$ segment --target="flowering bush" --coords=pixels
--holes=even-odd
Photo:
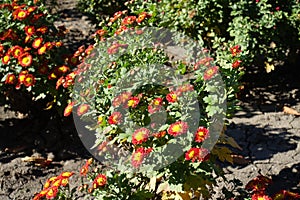
[[[158,197],[164,199],[182,198],[189,199],[198,198],[202,195],[207,198],[211,195],[211,189],[215,182],[214,173],[219,174],[220,170],[215,164],[216,159],[232,162],[231,151],[220,143],[224,143],[239,147],[234,141],[223,133],[225,116],[235,109],[234,98],[239,85],[237,81],[242,74],[242,69],[239,65],[242,59],[242,51],[239,45],[233,45],[223,50],[223,55],[229,64],[225,66],[216,66],[215,62],[201,41],[194,41],[180,33],[169,30],[150,27],[154,19],[150,13],[142,12],[131,16],[125,11],[119,11],[108,20],[107,25],[95,33],[96,43],[89,55],[76,69],[76,81],[72,89],[72,100],[66,108],[64,113],[67,117],[73,110],[84,122],[88,122],[88,128],[97,134],[88,133],[81,135],[83,142],[96,138],[93,148],[94,155],[104,166],[100,172],[99,182],[108,182],[104,187],[97,187],[101,184],[94,180],[98,175],[93,176],[94,187],[89,192],[98,198],[115,199],[149,199],[153,197]],[[76,121],[78,126],[84,126],[81,121]],[[83,173],[87,170],[88,166],[84,166]],[[220,142],[213,150],[212,147],[218,142]]]
[[[47,11],[42,1],[33,0],[17,1],[6,0],[0,4],[0,60],[0,78],[1,98],[1,102],[7,105],[10,105],[12,109],[23,112],[29,112],[30,105],[34,107],[38,103],[32,103],[43,99],[46,101],[37,109],[48,109],[55,105],[64,105],[68,97],[66,88],[69,84],[65,83],[64,87],[59,87],[60,82],[56,83],[63,76],[68,74],[74,66],[78,65],[79,59],[79,55],[70,55],[60,40],[64,33],[62,27],[56,28],[53,24],[53,17]]]
[[[257,65],[266,67],[267,73],[274,69],[274,65],[280,61],[287,61],[294,62],[296,57],[299,44],[300,28],[300,9],[299,2],[296,0],[281,2],[266,0],[254,0],[250,1],[240,0],[231,0],[225,3],[221,0],[207,1],[179,1],[175,0],[169,1],[138,1],[133,0],[125,2],[127,9],[132,13],[137,14],[143,11],[149,13],[153,16],[151,24],[160,27],[161,26],[183,31],[192,38],[202,39],[205,43],[215,54],[218,58],[222,48],[230,46],[233,43],[240,45],[244,55],[243,66]],[[103,0],[93,1],[93,4],[81,4],[81,7],[88,11],[93,16],[99,16],[97,9],[103,8]],[[221,58],[216,60],[218,65],[225,65]]]

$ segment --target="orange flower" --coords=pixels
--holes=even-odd
[[[77,110],[77,115],[80,116],[86,113],[89,109],[89,105],[85,104],[83,104],[79,106]]]
[[[251,198],[251,200],[272,200],[272,198],[267,195],[263,194],[253,194]]]
[[[47,49],[48,48],[44,45],[38,49],[38,54],[41,55],[45,53]]]
[[[52,199],[55,198],[58,192],[58,187],[51,187],[46,194],[46,198],[48,199]]]
[[[144,19],[150,16],[152,16],[146,13],[147,12],[143,12],[139,14],[137,20],[136,18],[137,23],[141,23]]]
[[[17,45],[13,47],[12,47],[11,51],[14,58],[18,58],[23,52],[24,54],[24,52],[23,48]]]
[[[34,34],[35,32],[35,27],[33,26],[25,26],[25,29],[24,27],[26,35],[30,36]]]
[[[150,134],[150,131],[146,128],[142,128],[135,130],[132,136],[132,142],[134,145],[141,144],[147,141]]]
[[[23,84],[27,87],[29,87],[35,85],[36,81],[34,75],[30,74],[27,74],[23,82]]]
[[[61,180],[61,186],[66,187],[68,184],[69,183],[68,178],[64,178],[62,179]]]
[[[113,18],[110,18],[110,23],[113,23],[114,22],[122,16],[123,12],[121,11],[117,11],[119,12],[114,13]]]
[[[43,38],[37,38],[33,41],[32,46],[32,47],[36,49],[40,47],[43,41]]]
[[[41,200],[43,197],[44,196],[40,194],[36,194],[33,199],[34,200]]]
[[[161,138],[165,136],[166,135],[166,131],[161,131],[157,133],[155,133],[152,135],[156,138]]]
[[[55,73],[59,75],[65,74],[66,73],[70,71],[70,68],[68,66],[64,65],[63,65],[61,66],[60,66],[55,69]]]
[[[7,54],[3,57],[2,58],[2,63],[4,64],[8,64],[10,60],[10,56]]]
[[[15,19],[22,20],[23,20],[28,17],[29,14],[27,10],[18,9],[13,12],[14,21]]]
[[[100,29],[96,31],[94,35],[96,36],[97,35],[101,37],[105,35],[107,32],[106,30]]]
[[[5,84],[15,84],[16,82],[16,76],[13,74],[8,74],[5,81]]]
[[[209,130],[204,127],[199,127],[195,134],[195,141],[199,143],[203,142],[203,141],[209,137]]]
[[[74,175],[74,172],[64,172],[58,177],[69,178]]]
[[[24,67],[27,67],[31,65],[32,63],[32,56],[28,53],[27,52],[22,54],[18,57],[19,64]]]
[[[107,183],[107,178],[104,174],[100,174],[94,179],[93,184],[93,188],[96,189],[96,188],[105,186]]]
[[[176,93],[172,91],[173,92],[171,92],[168,94],[167,94],[166,98],[168,102],[173,103],[177,101],[177,94]]]
[[[119,112],[113,112],[112,114],[108,119],[108,123],[111,124],[120,124],[122,121],[122,114]]]
[[[204,80],[210,80],[218,71],[218,67],[216,66],[212,67],[211,67],[207,69],[204,73]]]
[[[175,137],[179,135],[185,134],[186,133],[188,129],[188,125],[187,123],[182,121],[177,121],[179,122],[176,122],[170,125],[170,126],[167,131],[168,133],[169,134]]]
[[[24,71],[22,71],[20,72],[18,77],[19,83],[23,84],[26,76],[28,73],[28,71],[26,70]]]
[[[42,34],[45,34],[48,30],[49,29],[45,26],[43,26],[39,28],[35,31],[40,33]]]
[[[134,23],[136,19],[136,17],[134,16],[128,16],[124,18],[122,22],[122,25],[130,25]]]
[[[30,13],[35,11],[37,8],[36,6],[31,6],[29,7],[28,7],[27,11]]]
[[[65,117],[69,116],[72,112],[73,107],[75,103],[74,102],[70,102],[66,107],[64,111],[64,115]]]

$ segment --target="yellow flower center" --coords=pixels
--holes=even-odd
[[[144,132],[141,131],[139,132],[135,135],[135,139],[138,141],[140,141],[144,139]]]
[[[26,16],[26,12],[22,11],[18,13],[18,17],[20,18],[24,18]]]
[[[196,152],[192,151],[188,154],[189,156],[189,158],[193,158],[195,153]]]
[[[27,65],[30,64],[30,58],[29,57],[25,57],[22,59],[22,63]]]
[[[183,129],[182,128],[181,124],[177,124],[173,126],[172,129],[174,132],[179,132]]]
[[[138,152],[139,153],[135,153],[133,160],[135,161],[139,161],[138,162],[142,160],[142,153]]]

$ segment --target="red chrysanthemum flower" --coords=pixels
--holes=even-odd
[[[130,92],[124,92],[122,93],[113,99],[112,105],[115,107],[118,107],[128,101],[132,95],[132,93]]]
[[[15,84],[16,82],[16,76],[13,74],[8,74],[6,77],[5,84]]]
[[[135,130],[132,136],[132,142],[134,145],[141,144],[147,141],[149,137],[150,133],[150,132],[151,131],[146,128],[142,128]]]
[[[123,32],[128,30],[128,27],[123,25],[124,26],[120,26],[115,32],[114,35],[119,35]]]
[[[241,60],[237,60],[233,63],[232,64],[232,68],[234,68],[234,69],[239,67],[242,61]]]
[[[159,97],[160,98],[155,98],[155,99],[151,101],[150,105],[148,107],[148,111],[151,115],[152,114],[160,110],[161,107],[163,102],[163,99]]]
[[[35,31],[40,33],[42,34],[45,34],[48,30],[49,29],[45,26],[43,26],[39,28]]]
[[[94,179],[93,184],[93,188],[96,189],[96,188],[105,186],[107,183],[107,179],[106,175],[102,174],[100,174]]]
[[[74,106],[75,103],[74,102],[70,102],[66,107],[64,111],[64,115],[65,117],[69,116],[72,112],[72,110]]]
[[[26,69],[25,71],[21,71],[19,74],[18,79],[19,83],[23,84],[24,81],[26,76],[28,73],[28,72]]]
[[[112,23],[116,21],[118,19],[123,15],[123,12],[121,11],[119,11],[115,13],[114,14],[112,18],[110,18],[110,23]]]
[[[207,57],[200,59],[196,64],[195,62],[194,69],[195,70],[199,69],[200,66],[204,66],[207,67],[211,66],[211,63],[214,59],[211,57]]]
[[[33,59],[31,55],[28,53],[26,52],[22,54],[18,57],[19,64],[24,67],[27,67],[31,65],[32,63],[32,59]]]
[[[46,194],[46,198],[48,199],[52,199],[56,197],[58,192],[58,187],[53,187],[49,188],[48,192]]]
[[[210,80],[218,71],[218,67],[216,66],[212,67],[211,67],[207,69],[204,73],[204,80]]]
[[[258,193],[254,194],[253,194],[251,198],[251,200],[272,200],[272,198],[267,195]]]
[[[122,121],[122,114],[119,112],[113,112],[112,114],[108,119],[108,123],[112,125],[115,124],[120,124]]]
[[[22,20],[23,20],[27,18],[29,14],[27,10],[18,9],[13,12],[14,21],[15,19]]]
[[[20,55],[24,53],[24,52],[23,48],[17,45],[13,47],[12,46],[11,52],[14,58],[18,58]]]
[[[140,100],[138,97],[131,97],[128,101],[126,106],[124,107],[128,108],[130,107],[133,108],[137,108],[135,107],[139,104]]]
[[[77,115],[80,116],[86,113],[89,109],[89,105],[85,104],[82,104],[78,107],[77,111]]]
[[[170,125],[170,126],[167,131],[168,133],[169,134],[175,137],[186,133],[188,129],[188,125],[187,123],[182,121],[177,121],[179,122],[176,122]]]
[[[137,149],[136,150],[133,154],[132,153],[131,162],[133,167],[138,168],[142,163],[146,154],[145,151],[146,150],[142,147]]]
[[[172,91],[173,92],[171,92],[168,94],[167,94],[166,98],[168,102],[172,103],[176,102],[178,97],[176,93]]]
[[[237,56],[241,51],[240,46],[238,45],[235,46],[230,48],[230,53],[231,51],[232,56]]]
[[[24,78],[23,84],[27,87],[29,87],[35,85],[36,82],[35,78],[33,74],[28,74],[25,76],[25,80]]]
[[[30,36],[34,34],[35,32],[35,27],[33,26],[25,26],[25,29],[24,27],[26,35]]]
[[[36,6],[31,6],[29,7],[28,7],[27,11],[30,13],[35,11],[37,8]]]
[[[245,187],[247,190],[251,190],[255,192],[258,192],[266,190],[267,186],[271,183],[271,179],[270,179],[267,177],[260,175],[256,177],[250,181],[249,181]]]
[[[44,38],[37,38],[33,41],[32,46],[33,48],[37,49],[42,45],[43,39]]]
[[[144,21],[144,19],[151,16],[152,15],[147,14],[149,13],[143,12],[139,14],[137,20],[136,18],[137,23],[142,23],[140,22]]]
[[[190,159],[193,162],[197,161],[201,162],[206,161],[209,157],[209,153],[207,149],[201,148],[197,148],[193,147],[185,153],[185,160],[189,161]]]
[[[1,59],[3,64],[8,64],[10,60],[10,57],[7,53],[6,55],[1,58],[3,59]]]
[[[199,143],[203,142],[203,141],[209,137],[209,130],[204,127],[199,127],[195,134],[195,141]]]

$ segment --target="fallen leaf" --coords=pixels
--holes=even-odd
[[[284,105],[283,110],[284,113],[293,115],[300,116],[300,113],[294,109],[290,108],[286,106],[285,107]]]
[[[28,162],[32,163],[37,166],[45,167],[49,165],[49,164],[53,162],[52,161],[51,159],[47,159],[42,157],[31,157],[27,156],[23,158],[22,159],[23,162]]]

